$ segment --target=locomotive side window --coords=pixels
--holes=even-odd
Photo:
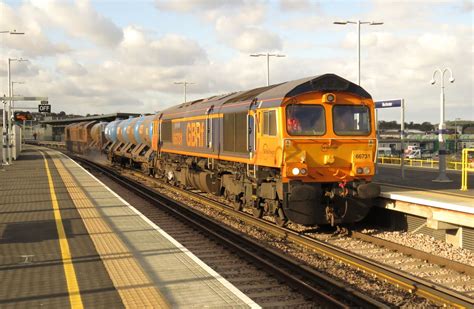
[[[289,135],[296,136],[313,136],[324,135],[326,126],[324,108],[320,105],[309,105],[293,104],[289,104],[286,108],[286,113],[287,131]]]
[[[167,142],[171,142],[172,140],[172,125],[171,120],[166,120],[162,122],[161,127],[161,135],[162,141]]]
[[[274,111],[265,111],[264,113],[263,134],[266,135],[272,136],[276,136],[277,132],[276,127],[276,112]]]
[[[370,132],[370,124],[369,109],[365,106],[341,105],[336,105],[333,109],[333,116],[334,132],[338,135],[368,135]]]

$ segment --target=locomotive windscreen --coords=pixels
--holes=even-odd
[[[333,106],[333,114],[334,132],[338,135],[368,135],[370,132],[370,122],[369,109],[365,106],[339,105]]]

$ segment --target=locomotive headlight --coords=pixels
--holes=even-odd
[[[307,169],[303,168],[302,167],[300,171],[301,175],[306,175],[307,173]]]
[[[334,95],[330,94],[328,94],[327,97],[327,101],[329,102],[333,102],[334,100]]]
[[[371,171],[369,167],[364,167],[363,171],[365,175],[366,173],[366,175],[370,174]]]
[[[292,174],[295,176],[299,175],[300,173],[300,169],[298,167],[294,167],[292,170]]]
[[[356,169],[356,173],[358,174],[362,174],[364,171],[365,170],[361,167],[359,167]]]

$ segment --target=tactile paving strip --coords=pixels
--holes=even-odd
[[[108,225],[102,218],[82,189],[77,184],[59,159],[52,159],[77,209],[83,220],[85,226],[106,268],[113,283],[126,307],[142,307],[165,308],[169,307],[165,300],[157,289],[120,239],[116,236]]]

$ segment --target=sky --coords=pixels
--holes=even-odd
[[[264,57],[249,57],[253,53],[279,53],[286,57],[270,57],[270,84],[333,72],[357,84],[357,25],[334,25],[333,21],[377,21],[384,25],[361,25],[361,85],[377,100],[404,98],[406,106],[405,121],[438,123],[440,118],[441,75],[437,74],[435,86],[430,83],[435,69],[451,68],[455,83],[449,83],[450,73],[445,73],[446,120],[474,120],[473,1],[375,0],[368,1],[254,0],[74,0],[0,0],[0,31],[16,29],[26,35],[0,34],[0,94],[7,93],[7,59],[25,58],[27,62],[11,61],[11,74],[14,85],[14,94],[26,96],[47,96],[54,112],[85,114],[124,112],[149,113],[183,102],[183,86],[173,83],[184,81],[193,83],[186,88],[188,100],[259,87],[266,84],[266,62]],[[400,120],[400,109],[380,109],[379,120]],[[33,106],[25,101],[18,106]]]

